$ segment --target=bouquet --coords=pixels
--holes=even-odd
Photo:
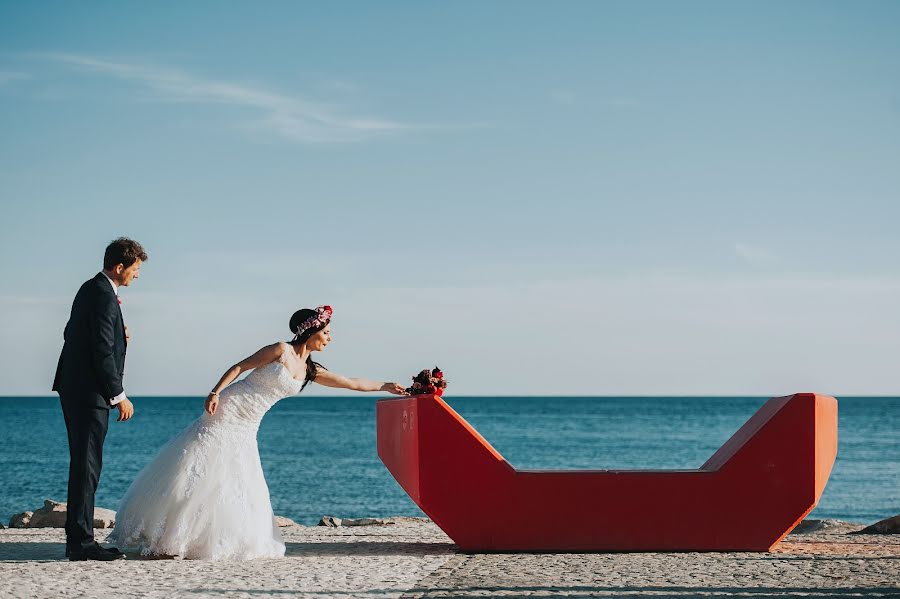
[[[413,384],[405,390],[408,395],[431,394],[441,396],[448,383],[443,377],[443,373],[436,365],[433,370],[425,369],[412,377]]]

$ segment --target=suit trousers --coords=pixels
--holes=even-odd
[[[87,548],[94,543],[93,522],[96,492],[101,474],[103,447],[108,428],[109,416],[109,408],[97,406],[93,397],[89,398],[82,396],[71,397],[60,393],[63,413],[67,429],[70,458],[68,485],[67,512],[65,527],[67,547],[77,549]]]

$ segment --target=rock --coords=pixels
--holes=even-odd
[[[10,528],[23,528],[27,527],[31,520],[33,513],[34,512],[28,511],[14,515],[10,520],[9,525]]]
[[[44,501],[44,506],[33,512],[25,512],[14,516],[10,523],[10,527],[25,528],[64,528],[67,510],[67,504],[48,499]],[[112,528],[115,523],[115,512],[111,510],[102,508],[94,508],[93,528]]]
[[[45,500],[43,507],[34,511],[29,523],[25,526],[29,528],[64,528],[67,510],[66,504],[50,500]]]
[[[286,517],[274,515],[274,521],[277,527],[281,527],[300,526],[299,524],[292,520]]]
[[[900,534],[900,514],[896,515],[896,516],[882,520],[857,532],[860,534]]]
[[[317,526],[338,527],[369,526],[380,526],[393,525],[402,522],[430,522],[429,518],[415,517],[403,517],[405,516],[386,518],[339,518],[332,516],[323,516]]]
[[[402,523],[406,522],[411,523],[429,523],[431,522],[430,518],[424,517],[397,516],[396,516],[387,519],[392,523]]]
[[[824,532],[835,533],[844,533],[858,530],[860,525],[835,519],[805,519],[793,529],[790,534],[808,534]]]
[[[342,519],[341,525],[346,527],[349,526],[377,526],[392,525],[395,523],[386,519],[374,518],[360,518],[356,519],[350,518]]]
[[[95,506],[93,521],[93,528],[113,528],[115,525],[116,512],[112,510],[103,508],[96,508]]]
[[[342,519],[332,516],[326,516],[328,515],[322,517],[317,526],[336,527],[340,527],[342,523]]]

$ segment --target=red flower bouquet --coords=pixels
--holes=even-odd
[[[433,370],[424,369],[412,378],[413,384],[405,392],[411,395],[430,394],[441,396],[448,383],[444,377],[443,372],[436,366]]]

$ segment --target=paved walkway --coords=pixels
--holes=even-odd
[[[130,559],[109,563],[64,561],[62,529],[0,530],[0,597],[47,598],[51,597],[248,598],[273,597],[479,597],[483,596],[572,597],[761,597],[900,597],[900,536],[865,536],[834,534],[793,535],[773,553],[491,554],[459,554],[448,538],[432,522],[412,522],[353,528],[297,527],[282,528],[288,549],[286,559],[242,562]]]

